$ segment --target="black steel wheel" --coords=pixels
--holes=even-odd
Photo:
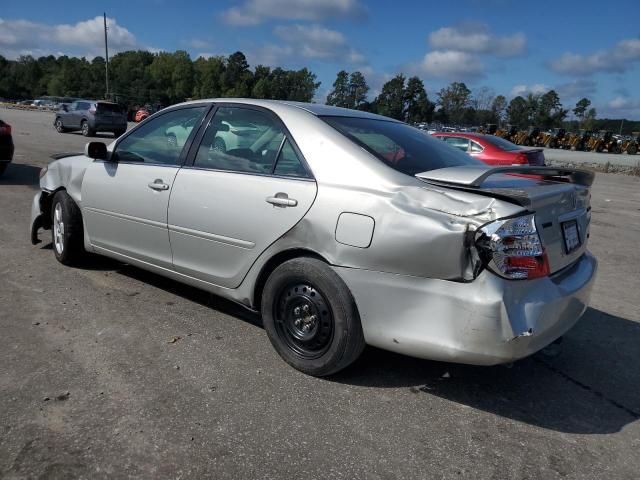
[[[327,376],[342,370],[355,361],[364,349],[365,343],[359,316],[355,302],[349,290],[340,277],[330,266],[318,259],[303,257],[286,261],[275,269],[266,281],[262,295],[261,308],[265,329],[275,349],[285,361],[295,368],[310,375],[319,376]]]
[[[334,325],[333,313],[321,292],[308,282],[284,286],[280,290],[273,314],[276,327],[281,338],[285,341],[289,348],[304,358],[317,358],[327,351],[333,337]]]

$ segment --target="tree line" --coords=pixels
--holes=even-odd
[[[429,98],[422,80],[416,76],[406,77],[400,73],[383,84],[378,95],[370,99],[370,88],[362,72],[341,70],[325,100],[327,104],[377,113],[411,123],[432,122],[457,125],[476,126],[492,123],[501,125],[510,124],[522,129],[532,124],[545,129],[554,127],[619,130],[621,120],[597,119],[597,113],[588,98],[581,98],[572,109],[563,107],[557,91],[517,96],[510,100],[485,86],[472,92],[463,82],[454,82],[438,91],[433,99]],[[110,92],[129,105],[161,104],[165,106],[189,99],[221,97],[242,97],[310,102],[314,99],[320,85],[315,74],[306,68],[294,70],[257,65],[252,70],[243,52],[236,52],[228,56],[200,57],[193,61],[186,51],[172,52],[125,51],[114,55],[109,61]],[[102,56],[91,59],[51,55],[38,58],[23,56],[13,61],[0,56],[0,98],[19,100],[50,96],[88,98],[105,98],[105,60]],[[623,134],[640,130],[640,123],[624,120]],[[575,120],[566,120],[571,110]]]
[[[147,51],[126,51],[113,56],[109,62],[110,93],[130,104],[157,104],[168,105],[181,102],[189,98],[234,97],[248,97],[270,99],[281,99],[310,102],[320,84],[313,73],[306,68],[298,70],[287,70],[259,65],[251,70],[244,54],[238,51],[226,57],[220,56],[207,58],[201,57],[193,61],[185,51],[151,53]],[[86,98],[105,98],[105,58],[97,57],[90,61],[84,58],[47,56],[35,59],[30,56],[23,56],[14,61],[0,56],[0,98],[15,99],[32,99],[47,95],[52,96]]]

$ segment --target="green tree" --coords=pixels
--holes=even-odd
[[[370,89],[363,74],[359,71],[356,71],[350,74],[348,89],[349,90],[348,97],[348,108],[356,109],[360,109],[366,102],[367,95]]]
[[[461,82],[453,82],[448,87],[441,89],[438,95],[438,103],[450,121],[457,123],[462,123],[464,111],[470,104],[471,92],[465,84]]]
[[[427,122],[431,120],[433,114],[434,104],[428,100],[427,94],[422,81],[416,76],[408,79],[406,88],[404,94],[404,120],[409,123]]]
[[[574,115],[578,118],[580,124],[584,122],[586,113],[588,109],[591,104],[590,100],[586,98],[583,98],[577,102],[573,111]]]
[[[596,109],[592,107],[592,108],[589,109],[585,115],[584,119],[584,123],[583,125],[585,129],[589,130],[593,130],[595,129],[596,119],[597,114]]]
[[[326,104],[329,105],[347,108],[351,108],[350,99],[350,94],[349,73],[342,69],[337,75],[336,79],[333,84],[333,88],[327,96]]]
[[[529,124],[529,113],[527,101],[521,96],[517,96],[511,100],[507,109],[507,114],[509,123],[519,128],[526,128]]]
[[[567,110],[563,109],[558,95],[555,90],[551,90],[540,97],[535,122],[537,125],[544,129],[549,129],[553,127],[559,126],[566,116]]]
[[[227,97],[247,97],[251,94],[253,76],[249,68],[248,63],[244,54],[238,51],[230,55],[227,59],[226,64],[226,68],[221,77],[222,91],[222,96]]]
[[[194,89],[193,96],[196,98],[214,98],[222,96],[222,86],[221,79],[225,69],[225,61],[224,57],[208,57],[210,58],[199,57],[194,63]]]
[[[375,100],[376,109],[379,114],[400,120],[404,120],[405,108],[404,110],[405,94],[404,88],[405,86],[405,78],[403,74],[398,74],[383,85],[381,92]]]

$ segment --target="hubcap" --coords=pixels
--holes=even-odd
[[[53,228],[53,233],[54,245],[56,250],[58,254],[62,254],[64,250],[64,237],[65,227],[62,216],[62,205],[59,203],[57,203],[54,209]]]
[[[61,120],[57,120],[56,125],[57,130],[60,131],[62,130],[62,124]]]
[[[305,283],[289,285],[282,289],[275,307],[274,316],[278,333],[290,349],[305,359],[314,359],[325,353],[329,346],[333,337],[334,325],[333,315],[329,306],[321,293],[311,285]]]
[[[83,123],[82,127],[82,131],[84,134],[88,133],[88,125],[85,121],[85,123]]]

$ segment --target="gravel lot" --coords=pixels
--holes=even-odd
[[[78,134],[58,134],[53,130],[51,114],[0,109],[0,117],[12,124],[17,156],[0,183],[0,326],[3,333],[0,354],[0,478],[367,478],[457,478],[484,479],[518,478],[635,479],[640,471],[640,241],[640,177],[599,173],[593,189],[593,222],[590,247],[602,263],[589,311],[565,339],[561,351],[541,353],[509,367],[480,368],[417,360],[369,348],[355,365],[331,379],[313,379],[291,369],[277,356],[255,316],[213,296],[114,261],[97,259],[84,269],[65,268],[55,261],[48,238],[36,247],[29,244],[29,210],[39,171],[53,152],[81,150],[86,140]]]

